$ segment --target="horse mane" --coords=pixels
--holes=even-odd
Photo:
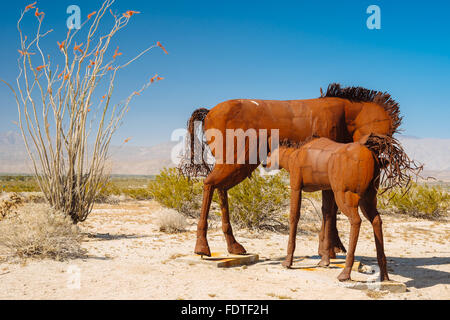
[[[391,137],[393,134],[398,132],[398,129],[402,122],[402,118],[400,114],[399,103],[392,99],[390,95],[386,92],[382,92],[374,90],[370,90],[362,87],[348,87],[342,88],[340,84],[336,83],[331,83],[328,87],[327,91],[325,95],[322,94],[321,98],[326,97],[335,97],[349,100],[353,102],[373,102],[383,107],[391,119],[392,121],[392,132],[390,133]]]

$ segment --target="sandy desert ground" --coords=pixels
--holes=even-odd
[[[225,269],[206,264],[194,264],[185,262],[178,258],[191,255],[195,242],[195,220],[189,220],[189,227],[186,232],[175,234],[161,233],[155,223],[155,216],[160,208],[159,204],[153,201],[131,201],[113,205],[97,205],[93,213],[80,227],[86,236],[83,245],[87,252],[87,257],[66,262],[29,260],[22,263],[0,263],[0,299],[234,299],[450,299],[450,221],[437,222],[394,216],[384,216],[385,243],[391,279],[406,284],[408,289],[404,294],[351,289],[344,287],[335,279],[341,270],[337,268],[319,269],[283,269],[280,262],[286,251],[287,235],[268,231],[257,233],[241,230],[234,231],[237,237],[249,252],[259,254],[261,261],[253,265]],[[316,215],[311,212],[303,214],[297,241],[296,256],[315,256],[317,251],[317,230],[320,224]],[[356,257],[367,265],[376,264],[376,256],[371,227],[367,221],[363,221]],[[211,224],[209,239],[212,251],[225,252],[226,248],[219,221],[215,220]],[[344,244],[348,241],[349,224],[346,218],[340,214],[338,224]],[[369,275],[353,272],[353,280],[367,280]],[[78,288],[74,276],[80,280]]]

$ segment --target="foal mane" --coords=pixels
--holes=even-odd
[[[293,148],[298,149],[302,147],[304,145],[315,139],[320,138],[319,136],[314,134],[314,135],[311,136],[302,141],[295,141],[287,138],[279,141],[279,146],[280,146],[288,148]]]
[[[398,129],[401,124],[402,120],[402,116],[400,114],[399,103],[394,100],[387,92],[383,92],[374,90],[370,90],[362,87],[348,87],[342,88],[339,83],[333,83],[328,86],[326,94],[321,97],[335,97],[349,100],[355,102],[373,102],[383,107],[391,119],[392,121],[392,132],[390,132],[390,136],[398,132]]]

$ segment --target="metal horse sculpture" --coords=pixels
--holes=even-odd
[[[205,162],[198,164],[194,163],[194,141],[196,137],[194,124],[197,120],[203,123],[203,131],[207,133],[211,129],[221,133],[224,139],[222,154],[226,154],[227,138],[226,131],[230,129],[255,130],[268,129],[268,135],[262,139],[270,139],[270,130],[278,129],[280,140],[286,139],[299,142],[304,141],[313,136],[324,137],[343,143],[357,141],[362,137],[371,133],[392,137],[401,123],[398,104],[388,94],[357,87],[341,88],[340,84],[331,84],[326,93],[317,99],[280,101],[272,100],[258,100],[242,99],[225,101],[210,110],[202,108],[194,111],[188,123],[190,157],[179,166],[183,173],[190,176],[207,175],[204,184],[203,201],[197,231],[196,254],[210,256],[210,250],[207,240],[207,220],[214,189],[218,190],[222,214],[222,227],[229,252],[233,254],[246,254],[246,249],[234,239],[231,227],[227,195],[227,190],[249,177],[263,159],[259,159],[257,164],[239,164],[237,159],[244,157],[248,160],[249,145],[247,143],[244,155],[234,152],[234,164],[216,164],[213,168]],[[322,211],[323,215],[329,217],[330,231],[325,240],[324,223],[319,236],[319,254],[323,256],[329,255],[333,257],[336,252],[345,251],[336,228],[336,217],[337,207],[332,190],[322,191],[323,202]],[[206,135],[202,142],[202,152],[208,145],[213,143],[213,138]],[[331,241],[330,251],[325,253],[324,241]],[[217,150],[211,150],[214,156]]]
[[[344,269],[338,277],[340,281],[350,280],[350,275],[354,261],[354,255],[357,243],[361,221],[358,211],[359,205],[364,215],[370,222],[373,228],[381,280],[389,280],[387,270],[383,242],[382,221],[376,207],[377,201],[376,197],[380,178],[380,155],[375,153],[377,149],[371,150],[367,147],[373,145],[373,135],[367,135],[358,142],[346,144],[338,143],[326,138],[318,138],[299,146],[287,141],[282,141],[277,149],[278,154],[272,150],[267,166],[278,160],[280,168],[286,169],[290,174],[291,199],[290,216],[290,229],[287,256],[282,265],[288,268],[292,266],[296,242],[297,226],[300,218],[301,196],[302,191],[312,192],[320,190],[329,190],[333,193],[338,207],[349,219],[351,225],[349,246]],[[330,262],[329,250],[330,246],[330,237],[325,236],[324,245],[324,255],[318,266],[328,266]],[[326,235],[330,233],[331,212],[325,212],[324,221]]]

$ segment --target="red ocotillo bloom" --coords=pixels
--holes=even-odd
[[[22,56],[27,55],[33,55],[36,53],[32,53],[27,51],[18,50],[18,51]]]
[[[78,51],[82,54],[84,53],[82,49],[81,50],[81,45],[82,47],[83,43],[79,45],[78,46],[75,42],[74,50],[75,51],[73,52]]]
[[[87,18],[89,19],[94,15],[96,14],[96,11],[93,12],[89,14],[88,14]]]
[[[38,66],[36,69],[36,71],[40,71],[48,66],[46,65],[40,65],[42,66]]]
[[[32,9],[36,8],[34,7],[37,2],[33,2],[35,3],[30,4],[25,7],[25,12],[31,9]]]
[[[164,46],[158,41],[156,45],[162,49],[167,55],[168,53]]]
[[[124,53],[119,53],[118,51],[119,47],[117,47],[113,56],[113,59],[116,59],[116,57],[121,55]]]
[[[36,8],[35,15],[37,17],[41,17],[39,16],[46,14],[43,12],[38,12],[38,8]]]
[[[130,10],[128,11],[127,11],[124,13],[123,14],[124,17],[129,18],[133,15],[135,14],[139,14],[141,12]]]
[[[159,81],[164,79],[163,77],[159,77],[158,74],[155,74],[150,80],[151,84],[152,83],[155,81]]]
[[[58,40],[57,43],[59,47],[60,51],[61,50],[63,49],[65,44],[65,40],[61,43],[60,44]]]

